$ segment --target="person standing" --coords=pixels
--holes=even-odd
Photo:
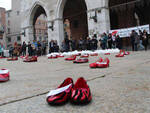
[[[23,42],[22,49],[22,55],[25,56],[26,56],[26,48],[27,46],[25,42]]]
[[[110,33],[108,36],[108,48],[111,49],[112,49],[112,35]]]
[[[2,44],[0,42],[0,55],[2,58]]]
[[[147,51],[148,41],[148,35],[146,31],[144,29],[143,34],[143,44],[145,48],[145,51]]]
[[[139,36],[137,32],[135,32],[135,42],[134,43],[135,51],[138,51],[138,46],[140,42],[140,40]]]
[[[132,30],[132,32],[130,36],[130,38],[132,46],[132,51],[135,51],[135,38],[136,34],[135,30]]]
[[[143,34],[141,30],[139,30],[139,35],[140,39],[139,46],[140,50],[144,50],[143,41]]]
[[[32,46],[29,40],[28,45],[28,52],[29,56],[32,56]]]
[[[49,53],[53,53],[54,51],[54,40],[51,40],[49,43]]]

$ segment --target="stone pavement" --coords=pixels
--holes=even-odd
[[[62,113],[150,113],[150,55],[150,51],[144,51],[140,52],[132,52],[130,56],[126,56],[123,58],[115,58],[115,53],[108,56],[110,59],[110,67],[105,69],[90,69],[88,64],[96,61],[99,57],[90,57],[90,62],[86,64],[74,64],[71,62],[67,62],[62,58],[51,60],[49,60],[45,57],[40,57],[38,63],[23,63],[20,58],[19,61],[11,62],[7,62],[6,59],[0,60],[0,68],[8,68],[10,71],[11,80],[8,82],[0,84],[0,113]],[[55,88],[67,77],[72,77],[75,81],[82,76],[87,80],[91,90],[93,96],[93,100],[90,104],[83,106],[79,106],[70,104],[69,101],[66,105],[60,106],[49,106],[46,102],[46,95],[48,91]],[[102,58],[107,56],[102,55],[101,54]]]

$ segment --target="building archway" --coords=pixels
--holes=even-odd
[[[71,38],[77,40],[80,38],[86,38],[88,35],[88,30],[87,13],[87,8],[85,0],[62,0],[61,3],[59,1],[58,7],[57,16],[60,20],[61,18],[61,24],[59,24],[59,36],[63,39],[60,39],[61,41],[66,37],[70,38],[71,40]],[[70,30],[70,36],[66,36],[66,34],[69,35],[66,32],[66,28],[67,26]],[[69,22],[70,23],[66,24],[65,20],[68,20]],[[70,24],[69,25],[69,26],[66,25]]]
[[[48,29],[47,24],[47,15],[45,10],[41,5],[37,4],[36,4],[32,10],[31,13],[29,21],[29,24],[31,27],[30,37],[31,35],[32,37],[30,40],[32,41],[34,40],[39,41],[44,41],[42,40],[47,41],[48,41],[48,31],[47,27]]]

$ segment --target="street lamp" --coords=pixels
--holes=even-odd
[[[50,25],[48,28],[52,30],[53,32],[54,28],[54,21],[52,21],[51,20]]]

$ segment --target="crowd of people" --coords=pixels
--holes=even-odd
[[[112,36],[112,34],[108,34],[108,35],[105,33],[104,33],[98,37],[100,38],[98,40],[97,35],[95,35],[91,38],[89,37],[85,38],[81,38],[78,40],[73,39],[69,40],[68,38],[65,38],[63,42],[62,41],[61,50],[63,52],[65,52],[77,50],[93,50],[91,51],[97,50],[99,46],[104,50],[107,49],[117,48],[122,49],[122,39],[118,36],[120,35],[116,35]]]
[[[132,51],[138,51],[138,49],[145,49],[145,51],[147,51],[148,43],[148,41],[149,37],[147,32],[146,31],[145,29],[143,32],[140,30],[139,29],[139,34],[134,30],[133,29],[130,37],[131,39]]]
[[[22,42],[24,43],[22,45],[15,43],[13,47],[12,45],[9,50],[9,53],[10,57],[17,56],[27,56],[25,55],[33,56],[38,55],[36,56],[46,55],[46,46],[47,46],[45,41],[39,42],[41,41],[33,41],[33,43],[29,42],[28,43],[27,45],[26,42]]]
[[[117,48],[121,49],[123,48],[122,39],[119,35],[115,34],[108,34],[104,33],[98,37],[95,34],[92,38],[88,37],[86,38],[81,38],[78,40],[65,38],[62,43],[61,46],[58,45],[57,40],[51,40],[49,43],[49,53],[58,52],[67,52],[77,50],[91,50],[93,51],[98,49],[98,47],[101,47],[103,50],[108,49]],[[16,43],[12,46],[9,49],[9,54],[11,57],[16,56],[27,56],[25,55],[33,56],[38,55],[36,56],[46,55],[47,53],[47,45],[46,41],[35,41],[35,39],[32,43],[30,42],[29,41],[27,45],[25,41],[22,45]],[[143,32],[140,29],[138,34],[135,30],[132,30],[132,32],[129,38],[130,38],[130,40],[132,48],[133,51],[144,50],[144,49],[147,50],[148,48],[148,42],[149,36],[145,29]],[[0,43],[0,56],[4,56],[4,49],[5,49],[2,43]]]

